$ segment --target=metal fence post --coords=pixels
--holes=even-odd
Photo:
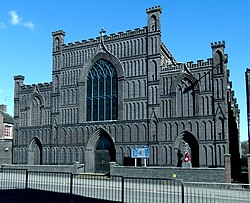
[[[72,199],[73,189],[73,175],[71,172],[70,177],[70,196]]]
[[[181,182],[181,188],[182,198],[181,202],[184,203],[184,184],[182,179]]]
[[[124,201],[124,178],[122,175],[122,179],[121,192],[121,202],[123,203]]]
[[[26,169],[25,171],[26,173],[26,177],[25,188],[27,191],[28,187],[28,169]]]

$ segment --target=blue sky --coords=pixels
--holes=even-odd
[[[230,76],[241,113],[241,140],[247,140],[245,73],[247,67],[250,68],[250,0],[244,0],[237,1],[233,0],[132,0],[120,1],[122,0],[93,0],[91,1],[83,0],[0,0],[0,103],[8,104],[8,110],[9,114],[13,115],[13,76],[20,74],[25,75],[25,84],[31,84],[51,81],[52,51],[52,41],[51,32],[63,29],[66,32],[65,43],[79,41],[99,36],[99,30],[104,27],[107,35],[118,32],[145,26],[147,22],[147,18],[145,10],[150,7],[159,5],[163,8],[162,19],[162,39],[176,60],[180,62],[195,61],[201,59],[205,60],[211,57],[211,42],[226,40],[226,46],[225,52],[229,55],[228,69],[230,70]]]

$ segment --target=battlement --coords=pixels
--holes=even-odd
[[[14,75],[14,80],[24,80],[25,78],[25,76],[21,75],[16,75],[15,77]]]
[[[51,87],[52,83],[50,82],[51,83],[45,82],[44,83],[40,83],[36,84],[26,85],[22,86],[22,89],[32,89],[33,91],[34,87],[38,86],[40,88],[44,88]]]
[[[197,60],[197,63],[195,63],[192,61],[186,62],[187,67],[190,69],[203,68],[203,67],[212,66],[212,62],[213,60],[212,58],[208,58],[207,61],[201,60]],[[165,66],[164,65],[161,69],[162,72],[174,70],[178,70],[182,68],[183,64],[186,64],[184,63],[177,63],[176,65],[172,65],[172,64]]]
[[[225,41],[217,41],[219,42],[215,42],[211,43],[211,47],[214,48],[223,47],[224,49],[226,44]]]
[[[142,28],[136,28],[133,30],[128,30],[125,32],[118,32],[117,34],[113,33],[112,32],[109,36],[105,35],[103,37],[106,42],[110,41],[108,40],[120,39],[131,36],[141,34],[143,34],[147,32],[147,28],[146,26],[141,29]],[[99,43],[100,39],[99,35],[98,37],[94,38],[91,38],[87,40],[77,41],[74,43],[70,42],[67,44],[63,44],[62,47],[65,48],[71,48],[81,46],[86,46],[91,45],[97,43]],[[57,32],[53,32],[53,33],[57,33],[61,31],[55,31]]]
[[[146,11],[147,15],[148,13],[160,11],[158,12],[162,13],[162,9],[159,5],[157,6],[146,9]]]
[[[66,34],[63,30],[60,30],[52,32],[52,36],[61,35],[65,36]]]

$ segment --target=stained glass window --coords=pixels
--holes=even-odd
[[[87,85],[86,110],[87,116],[86,114],[87,121],[117,120],[117,105],[118,104],[117,97],[117,75],[116,70],[112,64],[108,60],[100,59],[93,64],[88,73],[87,78]]]

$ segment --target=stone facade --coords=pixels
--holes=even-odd
[[[178,63],[161,40],[161,7],[154,7],[146,10],[147,16],[147,23],[145,27],[109,35],[104,35],[104,30],[100,32],[100,37],[65,44],[64,39],[66,33],[61,30],[52,33],[53,45],[52,55],[53,59],[52,82],[29,85],[24,84],[24,76],[20,75],[14,77],[15,86],[14,97],[14,117],[18,124],[15,134],[13,154],[15,164],[71,164],[77,161],[85,164],[86,172],[104,172],[109,170],[107,166],[109,161],[114,161],[119,165],[130,165],[134,164],[131,154],[132,147],[150,147],[150,157],[147,161],[147,165],[158,166],[182,166],[183,158],[183,147],[186,143],[190,149],[192,167],[204,167],[217,166],[224,167],[224,154],[232,154],[231,159],[233,163],[239,161],[239,110],[229,78],[229,72],[227,68],[228,56],[224,52],[225,42],[211,43],[212,57],[204,61]],[[90,74],[93,69],[98,76],[98,85],[94,85],[95,79],[90,80]],[[113,94],[109,95],[107,76],[111,77]],[[108,76],[107,71],[115,69],[115,75]],[[104,74],[105,86],[101,81],[100,74]],[[101,88],[106,88],[103,97]],[[94,97],[96,88],[99,96]],[[99,62],[110,64],[101,66]],[[104,97],[104,108],[101,102]]]

